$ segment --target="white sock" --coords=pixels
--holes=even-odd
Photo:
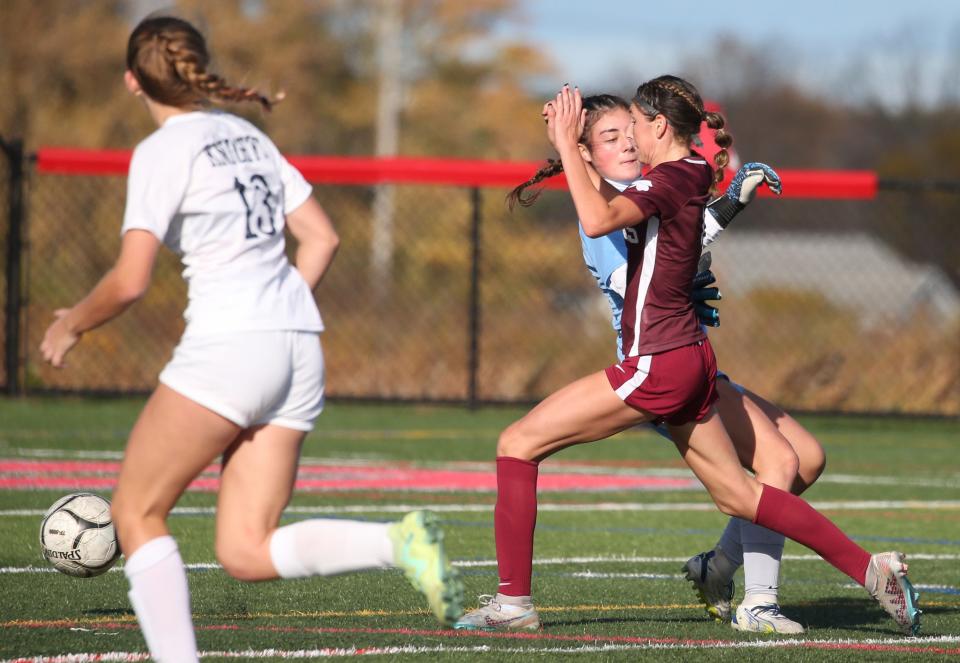
[[[739,518],[731,517],[717,545],[723,552],[726,557],[733,566],[734,571],[744,563],[743,548],[741,541],[741,526],[745,521]],[[731,571],[731,578],[733,574]]]
[[[124,570],[131,588],[128,595],[136,613],[143,634],[153,659],[162,663],[187,663],[198,661],[197,649],[190,607],[190,599],[186,573],[175,540],[168,535],[153,539],[136,550],[125,562]]]
[[[744,605],[757,605],[763,603],[777,603],[780,564],[785,540],[783,535],[744,520],[741,529],[741,539],[743,548],[744,572]]]
[[[332,575],[357,570],[392,567],[394,562],[393,546],[387,532],[390,524],[330,519],[311,519],[278,528],[270,538],[270,556],[275,569],[281,578],[299,578],[317,575]]]

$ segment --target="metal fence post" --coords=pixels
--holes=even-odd
[[[22,390],[20,378],[20,321],[22,304],[21,297],[21,274],[24,176],[23,167],[24,154],[22,140],[5,141],[0,137],[0,146],[9,163],[9,224],[7,242],[6,272],[5,351],[6,379],[5,391],[9,395],[19,395]]]
[[[469,408],[474,409],[478,407],[479,336],[480,332],[480,266],[481,248],[480,244],[481,236],[480,226],[481,220],[481,193],[479,187],[473,187],[471,191],[471,236],[470,240],[471,252],[471,268],[468,321],[469,320],[468,376],[467,395]]]

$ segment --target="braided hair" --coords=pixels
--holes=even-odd
[[[145,94],[161,104],[183,108],[207,103],[256,102],[269,111],[275,103],[282,99],[282,95],[271,99],[253,89],[228,85],[222,77],[207,70],[210,59],[205,40],[201,33],[188,22],[178,18],[166,16],[148,17],[139,23],[129,37],[126,58],[127,69],[133,74]]]
[[[693,85],[681,78],[670,75],[664,75],[643,83],[639,86],[632,102],[647,118],[652,119],[659,114],[664,115],[673,129],[675,135],[680,141],[688,142],[699,132],[701,123],[706,122],[707,127],[715,130],[715,143],[721,148],[713,158],[716,166],[711,193],[715,193],[716,185],[723,180],[725,166],[729,163],[729,155],[726,148],[732,145],[733,137],[725,131],[725,119],[718,113],[705,110],[701,96]]]
[[[513,210],[517,204],[524,207],[528,207],[534,204],[542,192],[542,188],[535,189],[524,195],[526,189],[564,171],[560,159],[547,159],[545,164],[540,168],[527,180],[509,192],[506,198],[509,209]],[[622,97],[606,94],[586,96],[583,100],[583,108],[587,111],[582,135],[580,135],[579,143],[585,143],[594,124],[608,112],[616,109],[629,110],[629,104]]]

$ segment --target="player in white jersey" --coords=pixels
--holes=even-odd
[[[396,567],[422,592],[439,620],[450,625],[462,612],[462,586],[444,551],[441,533],[432,514],[418,511],[393,524],[314,519],[277,527],[293,490],[301,445],[324,403],[324,364],[318,335],[323,327],[312,293],[329,266],[338,246],[337,234],[300,173],[286,161],[269,138],[244,119],[208,108],[211,102],[254,101],[269,109],[274,101],[250,89],[232,87],[206,69],[209,58],[203,37],[188,23],[168,16],[141,21],[129,38],[125,78],[128,89],[142,99],[159,128],[137,146],[131,162],[120,253],[116,263],[87,296],[70,309],[58,310],[40,345],[44,358],[57,367],[83,334],[117,316],[146,292],[161,242],[181,256],[188,289],[185,333],[130,434],[113,503],[113,517],[124,554],[131,600],[153,659],[178,663],[198,660],[185,569],[166,523],[167,515],[190,482],[219,456],[223,455],[216,525],[216,555],[227,572],[239,579],[251,581],[333,574],[362,569]],[[285,226],[298,242],[295,265],[287,260],[284,247]]]

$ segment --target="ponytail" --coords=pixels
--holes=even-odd
[[[717,185],[723,180],[725,168],[729,163],[729,155],[727,149],[733,144],[733,137],[724,129],[725,123],[723,116],[716,112],[710,111],[704,113],[704,120],[709,128],[715,130],[714,140],[717,145],[721,149],[714,155],[715,169],[711,194],[715,194],[717,189]]]
[[[560,160],[552,159],[548,159],[545,165],[538,169],[534,175],[508,193],[506,197],[506,201],[509,208],[512,212],[517,204],[523,207],[528,207],[533,205],[539,197],[542,192],[542,188],[537,188],[532,191],[524,198],[524,192],[527,188],[537,184],[544,180],[563,172],[563,167]]]

